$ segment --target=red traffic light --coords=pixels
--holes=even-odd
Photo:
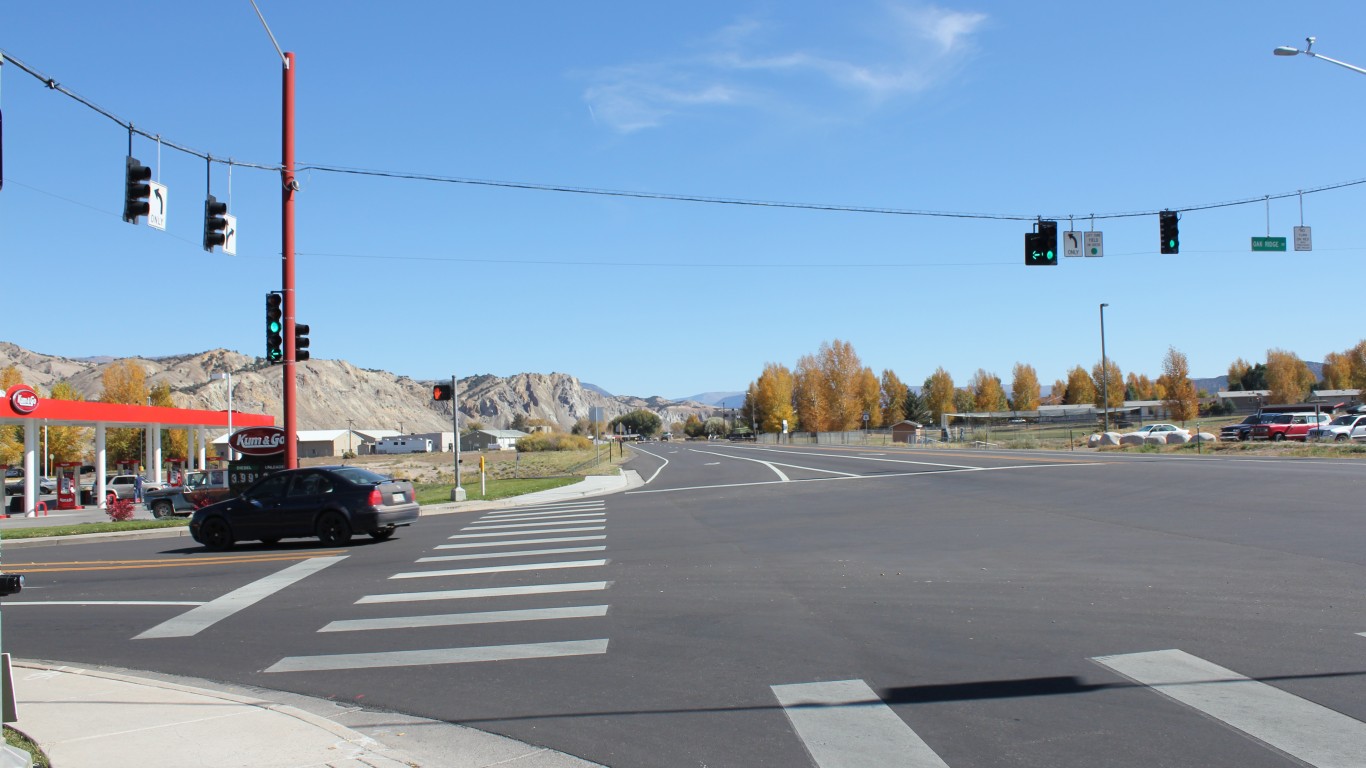
[[[433,386],[433,401],[448,401],[453,399],[453,389],[451,385],[447,384],[438,384]]]

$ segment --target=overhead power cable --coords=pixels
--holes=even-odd
[[[1165,209],[1181,213],[1247,205],[1329,191],[1366,184],[1366,179],[1338,182],[1289,192],[1236,199],[1228,201],[1130,212],[1073,214],[1046,216],[1019,214],[958,212],[888,207],[764,200],[702,195],[607,189],[570,185],[469,178],[416,172],[402,172],[324,164],[304,164],[297,167],[297,172],[307,171],[415,181],[611,197],[738,206],[922,217],[1012,221],[1061,220],[1099,220],[1153,216]],[[152,139],[167,147],[205,160],[232,166],[276,172],[283,171],[282,165],[223,159],[223,154],[215,155],[185,146],[139,128],[70,90],[1,49],[5,60],[44,83],[48,88],[75,100],[130,132]]]

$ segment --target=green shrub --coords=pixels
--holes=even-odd
[[[580,450],[591,448],[592,444],[588,438],[582,436],[562,433],[538,432],[519,439],[516,444],[517,452],[524,452]]]

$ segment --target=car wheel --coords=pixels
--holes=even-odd
[[[169,501],[163,500],[154,503],[152,507],[152,512],[155,517],[159,519],[167,519],[174,516],[173,504]]]
[[[231,548],[234,542],[231,530],[226,520],[220,517],[211,517],[202,522],[199,529],[199,540],[207,549],[219,551]]]
[[[1279,442],[1284,441],[1285,437],[1283,433],[1277,433],[1270,438],[1274,442]]]
[[[376,541],[383,541],[391,538],[396,531],[396,526],[388,526],[372,531],[368,534]]]
[[[317,523],[317,535],[322,544],[329,546],[342,546],[349,542],[352,534],[351,528],[346,518],[338,512],[331,511],[323,514]]]
[[[278,537],[266,537],[260,539],[261,543],[269,546],[273,546],[279,543],[282,540]]]
[[[1344,442],[1348,439],[1347,435],[1343,433],[1340,433],[1335,436],[1334,441],[1339,443]]]

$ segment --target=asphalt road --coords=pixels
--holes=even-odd
[[[297,692],[466,724],[613,766],[1220,766],[1363,765],[1366,755],[1366,536],[1361,507],[1366,463],[1328,460],[1258,460],[1046,452],[764,447],[718,443],[644,444],[632,466],[651,482],[634,492],[543,508],[429,517],[385,543],[361,541],[329,551],[310,541],[208,554],[185,538],[4,549],[5,570],[27,572],[30,586],[3,605],[5,649],[20,657],[146,669]]]

